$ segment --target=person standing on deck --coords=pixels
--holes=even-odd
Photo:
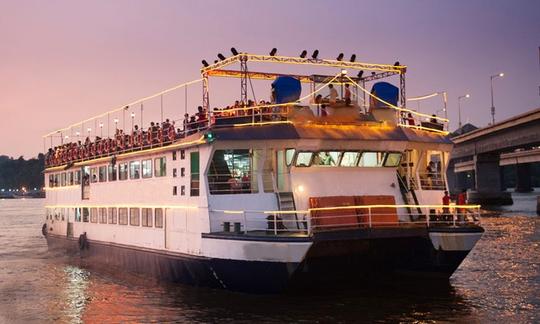
[[[335,105],[338,97],[338,93],[337,91],[331,83],[328,87],[329,87],[330,91],[329,96],[328,94],[329,100],[329,104],[331,105]]]
[[[346,106],[350,106],[351,102],[351,91],[349,87],[349,84],[345,84],[345,91],[344,96],[345,104]]]
[[[448,193],[448,191],[444,191],[444,195],[442,199],[442,204],[445,206],[449,206],[450,204],[450,197]],[[443,220],[447,220],[446,221],[450,220],[449,217],[450,214],[449,209],[448,207],[443,207]]]

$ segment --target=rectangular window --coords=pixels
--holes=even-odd
[[[216,150],[213,155],[210,167],[213,172],[208,173],[208,181],[211,194],[239,194],[244,193],[246,194],[258,192],[257,178],[252,176],[254,167],[257,162],[257,157],[261,155],[256,152],[246,149],[238,149],[234,150]],[[198,159],[197,162],[197,183],[199,179],[198,176]],[[194,174],[192,165],[192,179]]]
[[[142,163],[142,178],[151,178],[152,176],[152,160],[150,159],[146,160],[143,160]]]
[[[74,184],[76,185],[80,185],[81,183],[81,171],[79,170],[74,172]]]
[[[72,185],[74,184],[73,173],[74,172],[68,172],[67,175],[67,185],[71,186]]]
[[[152,227],[153,225],[153,221],[152,208],[142,208],[142,226],[145,227]]]
[[[177,177],[177,169],[175,168],[173,168],[173,177]]]
[[[99,182],[106,182],[107,180],[107,166],[100,166],[99,169],[98,174]]]
[[[98,181],[97,168],[96,169],[95,167],[90,169],[90,178],[92,183],[94,183]]]
[[[164,157],[159,157],[161,158],[156,158],[154,161],[154,173],[155,177],[161,177],[166,176],[166,158]]]
[[[359,155],[360,157],[360,153],[358,152],[344,152],[342,156],[342,158],[340,162],[340,166],[345,167],[353,167],[357,166]]]
[[[117,222],[117,209],[114,207],[110,207],[109,210],[108,219],[109,217],[108,223],[111,224],[116,224]]]
[[[89,209],[87,208],[83,208],[82,211],[82,216],[83,222],[88,222],[89,220]]]
[[[312,165],[317,166],[336,166],[339,160],[341,153],[342,152],[330,151],[320,151],[322,152],[318,152],[314,155]]]
[[[129,163],[130,171],[130,179],[139,179],[140,177],[140,161],[132,161]]]
[[[163,228],[163,209],[161,208],[155,208],[155,227],[158,228]]]
[[[173,195],[176,196],[177,194],[177,186],[173,186]]]
[[[140,212],[139,208],[130,208],[130,225],[135,226],[139,226],[140,224]]]
[[[121,225],[127,225],[128,223],[128,212],[127,208],[118,208],[118,223]]]
[[[176,161],[177,157],[177,153],[178,152],[174,151],[172,153],[172,160],[175,161]]]
[[[388,153],[384,164],[385,167],[395,167],[399,166],[401,160],[402,154],[400,153]]]
[[[313,156],[313,152],[300,152],[297,154],[296,163],[295,165],[298,167],[308,167],[311,165],[311,161]]]
[[[181,196],[184,196],[185,194],[185,185],[182,185],[181,188]]]
[[[59,174],[55,174],[54,177],[54,183],[55,185],[53,186],[58,187],[60,186],[60,176]]]
[[[183,160],[185,159],[185,150],[180,150],[180,159]]]
[[[109,181],[116,181],[117,179],[117,169],[116,165],[114,165],[110,164],[109,166],[108,164],[108,177]]]
[[[362,154],[359,162],[359,166],[362,167],[382,167],[382,165],[386,153],[382,152],[362,152]]]
[[[128,164],[126,163],[120,163],[119,166],[119,180],[127,180],[128,178]]]
[[[98,221],[98,212],[97,208],[94,207],[90,209],[90,222],[93,223],[97,223]]]
[[[191,172],[190,183],[190,196],[199,196],[199,184],[200,180],[199,167],[199,152],[191,152],[190,155],[190,168]]]
[[[51,174],[49,176],[49,187],[52,187],[50,188],[54,187],[54,176],[55,175]]]
[[[185,169],[183,166],[181,169],[180,175],[181,173],[181,177],[185,177]]]
[[[66,186],[66,173],[61,173],[61,186]]]
[[[107,222],[107,208],[102,207],[100,208],[99,209],[99,223],[106,224]]]
[[[81,222],[81,208],[74,208],[74,216],[75,222]]]

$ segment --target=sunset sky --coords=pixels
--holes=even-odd
[[[0,4],[0,155],[33,157],[43,149],[43,134],[186,81],[198,78],[202,58],[212,62],[219,51],[228,56],[231,45],[242,51],[267,54],[272,47],[277,47],[279,54],[297,56],[304,48],[310,52],[317,47],[322,58],[335,58],[340,51],[347,57],[356,52],[357,61],[392,64],[397,60],[409,67],[407,75],[407,96],[416,96],[438,91],[447,91],[449,95],[449,115],[454,129],[457,124],[457,97],[469,92],[472,98],[462,101],[462,121],[485,127],[490,120],[490,75],[504,71],[505,76],[495,80],[495,103],[497,120],[540,107],[539,87],[540,1],[314,1],[171,1],[106,0],[102,1],[52,1],[2,0]],[[421,103],[420,111],[432,113],[442,105],[440,97]],[[199,85],[189,97],[195,106],[202,97]],[[183,108],[171,106],[167,112],[177,117],[183,114]],[[215,86],[213,95],[218,97],[227,91]]]

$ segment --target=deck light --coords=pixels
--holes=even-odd
[[[350,62],[355,62],[356,58],[356,55],[354,54],[352,54],[350,60]]]
[[[363,75],[364,71],[362,70],[360,70],[357,75],[358,79],[361,79]]]
[[[214,64],[218,63],[220,61],[218,60],[214,60]]]
[[[134,116],[135,118],[135,113],[133,111],[131,114],[132,119]]]
[[[237,50],[233,47],[230,49],[232,54],[234,55],[232,56],[235,56],[239,54]]]
[[[207,61],[206,60],[202,60],[202,63],[204,67],[208,67],[209,65]]]
[[[272,49],[269,54],[271,56],[275,56],[275,55],[277,52],[277,48],[272,48]]]
[[[76,136],[80,136],[80,132],[77,131],[76,134]]]
[[[305,58],[307,55],[307,51],[305,50],[304,49],[300,55],[300,58]]]
[[[90,133],[91,132],[91,128],[87,128],[87,132]]]
[[[224,55],[220,53],[217,54],[217,55],[219,59],[223,61],[224,60],[226,59]]]
[[[342,54],[341,52],[336,59],[338,61],[342,61],[342,60],[344,56],[343,52]]]
[[[342,69],[341,72],[342,75],[346,75],[347,74],[347,70],[346,69]]]
[[[69,139],[69,136],[67,135],[66,134],[65,139]]]
[[[315,50],[314,51],[312,55],[312,58],[315,59],[317,59],[319,52],[317,49]]]
[[[499,73],[499,77],[503,77],[504,75],[504,73]]]
[[[215,139],[214,134],[211,132],[208,133],[204,135],[206,136],[204,136],[207,141],[210,142],[214,141]]]

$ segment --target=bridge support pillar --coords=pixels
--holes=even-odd
[[[524,164],[517,164],[516,167],[516,186],[515,191],[518,192],[532,192],[533,190],[531,180],[531,167],[530,163],[526,163]]]
[[[501,183],[501,174],[499,164],[500,157],[499,154],[479,154],[474,157],[475,165],[475,174],[476,190],[468,193],[468,201],[473,204],[496,205],[511,205],[513,202],[510,193],[503,191]]]

